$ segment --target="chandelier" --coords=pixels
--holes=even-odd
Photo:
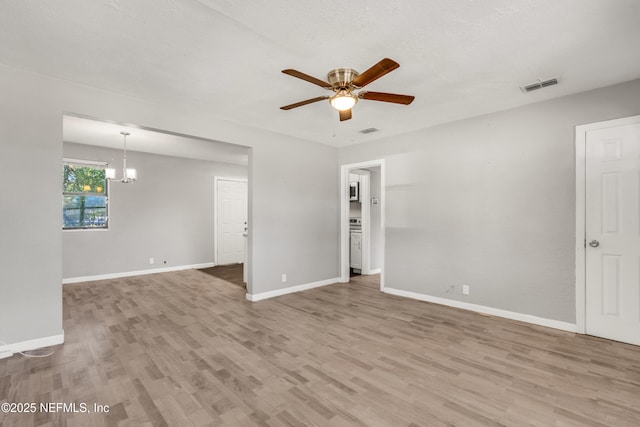
[[[124,140],[123,163],[123,173],[122,178],[116,179],[116,170],[113,168],[105,168],[105,176],[107,180],[125,183],[132,183],[136,181],[137,177],[137,173],[136,169],[132,168],[127,168],[127,157],[126,138],[131,134],[125,131],[121,131],[120,134],[123,135]]]

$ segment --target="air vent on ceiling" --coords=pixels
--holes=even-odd
[[[358,131],[363,134],[367,134],[379,131],[379,129],[371,127],[372,128],[368,128]]]
[[[551,86],[558,84],[558,79],[556,78],[551,78],[553,79],[541,80],[537,81],[537,82],[521,86],[520,89],[525,93]]]

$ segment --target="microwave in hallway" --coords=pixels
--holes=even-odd
[[[359,201],[359,182],[353,182],[349,184],[350,193],[349,200],[352,201]]]

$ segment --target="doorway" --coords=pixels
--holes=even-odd
[[[640,345],[640,200],[640,116],[584,125],[576,127],[576,309],[578,332],[633,344]]]
[[[64,230],[62,238],[62,261],[63,283],[71,283],[181,270],[207,268],[216,264],[215,206],[215,176],[232,176],[246,181],[250,148],[173,132],[77,114],[67,113],[62,118],[63,139],[62,146],[63,157],[97,162],[101,165],[112,164],[117,168],[123,164],[123,146],[122,131],[129,132],[127,142],[129,166],[138,168],[138,180],[134,183],[111,182],[105,189],[109,190],[108,230]],[[86,247],[100,247],[103,253],[117,253],[122,256],[97,258],[94,251],[87,251]],[[117,175],[123,176],[120,168]]]
[[[341,187],[340,195],[341,199],[341,231],[340,282],[345,283],[349,282],[351,269],[352,247],[352,228],[349,223],[352,218],[361,220],[361,234],[354,234],[358,238],[356,242],[361,249],[360,272],[365,275],[380,273],[380,289],[384,290],[384,244],[385,180],[385,168],[384,159],[341,166],[341,175],[340,179]],[[352,196],[353,180],[357,180],[358,194],[356,205],[352,207]],[[358,213],[352,216],[353,211]]]

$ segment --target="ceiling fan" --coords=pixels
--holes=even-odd
[[[398,63],[388,58],[384,58],[361,74],[350,68],[340,68],[332,70],[327,74],[327,82],[293,69],[282,70],[282,73],[307,81],[335,93],[331,96],[323,96],[309,99],[281,107],[282,110],[288,110],[323,100],[328,99],[330,103],[339,113],[340,121],[348,120],[352,118],[351,108],[361,99],[408,105],[414,100],[415,96],[378,92],[362,91],[358,93],[353,93],[399,67]]]

